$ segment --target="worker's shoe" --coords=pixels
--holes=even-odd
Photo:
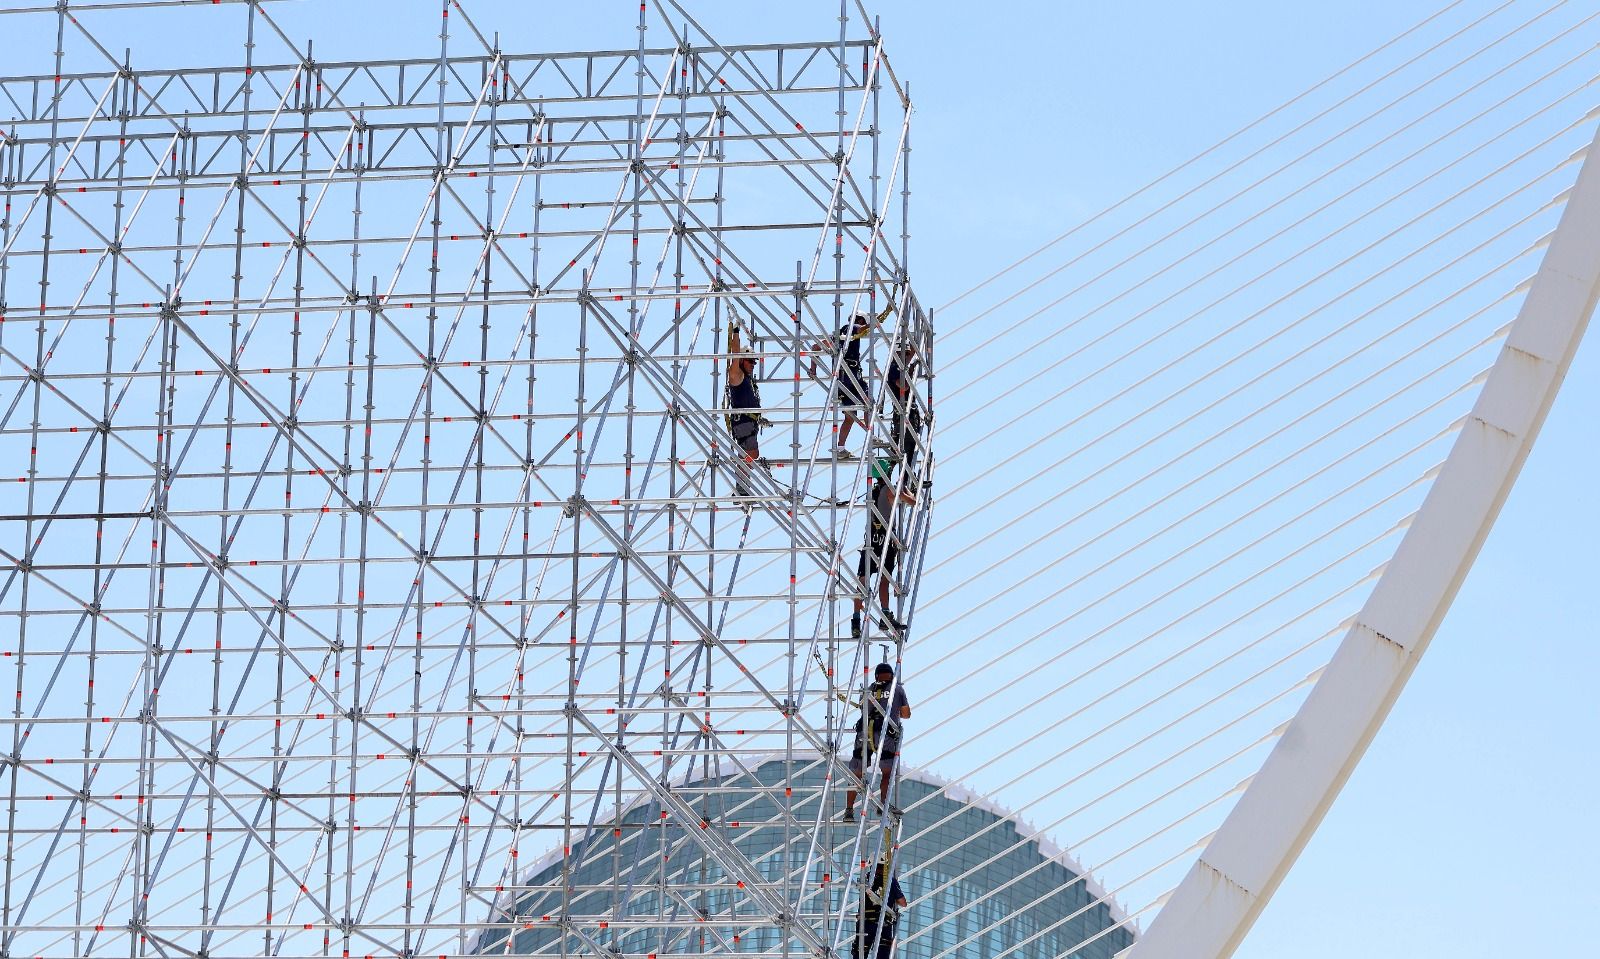
[[[833,455],[835,459],[846,461],[856,459],[855,454],[846,447],[840,446],[833,449]]]
[[[854,811],[848,807],[843,813],[841,817],[841,823],[855,823]]]

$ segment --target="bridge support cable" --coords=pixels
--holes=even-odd
[[[1600,295],[1600,166],[1592,143],[1553,238],[1498,358],[1425,502],[1326,670],[1251,785],[1132,954],[1137,957],[1230,955],[1283,878],[1371,741],[1440,624],[1519,473],[1554,400]]]

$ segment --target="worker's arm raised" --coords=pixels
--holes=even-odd
[[[859,340],[869,335],[874,327],[882,324],[896,309],[895,305],[891,299],[886,308],[875,317],[871,323],[863,326],[858,330],[853,330],[849,339],[854,340]]]
[[[741,363],[742,358],[739,354],[743,352],[737,325],[730,324],[728,339],[728,349],[729,357],[727,362],[728,384],[731,388],[742,383],[745,375]]]
[[[876,318],[875,322],[880,324],[892,314],[896,311],[896,306],[891,296],[885,308]]]

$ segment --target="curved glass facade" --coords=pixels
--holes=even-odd
[[[909,903],[899,924],[896,954],[901,959],[982,959],[1052,957],[1109,959],[1133,943],[1133,934],[1100,899],[1100,891],[1001,811],[914,769],[902,772],[897,803],[905,810],[896,862],[900,881]],[[596,947],[628,956],[703,954],[783,954],[781,936],[758,907],[682,827],[664,821],[658,804],[641,803],[597,827],[573,848],[573,856],[536,867],[505,900],[478,942],[479,952],[494,955],[561,955],[563,944],[574,955],[593,954]],[[824,848],[811,849],[828,766],[814,757],[791,764],[773,759],[738,775],[693,780],[674,789],[700,810],[712,839],[729,841],[768,881],[782,881],[786,860],[793,895],[801,905],[800,920],[823,934],[841,956],[849,956],[858,896],[841,903],[843,863],[871,858],[881,846],[877,823],[839,824],[839,784],[830,788]],[[663,915],[683,923],[677,933],[628,929],[628,918]],[[566,934],[560,928],[564,882],[573,890]],[[791,941],[789,955],[806,956],[810,950]]]

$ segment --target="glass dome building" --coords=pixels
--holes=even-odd
[[[1133,943],[1133,929],[1119,909],[1067,854],[1006,811],[965,788],[919,769],[903,768],[897,801],[904,811],[895,868],[909,904],[899,923],[895,955],[901,959],[1054,959],[1111,959]],[[559,849],[523,873],[523,880],[503,896],[476,944],[479,954],[520,956],[609,954],[632,957],[702,954],[783,954],[777,930],[758,921],[758,911],[684,829],[664,823],[659,804],[646,800],[599,819],[564,862]],[[838,823],[840,781],[827,783],[828,765],[814,754],[791,763],[778,758],[750,765],[747,772],[688,779],[673,790],[694,803],[708,828],[720,830],[768,881],[782,881],[785,868],[802,905],[801,920],[826,934],[838,956],[849,956],[856,913],[855,889],[842,902],[844,863],[872,859],[880,844],[878,823]],[[572,889],[566,933],[560,924],[564,888]],[[829,824],[816,829],[825,791]],[[810,952],[795,941],[788,954],[802,957]]]

